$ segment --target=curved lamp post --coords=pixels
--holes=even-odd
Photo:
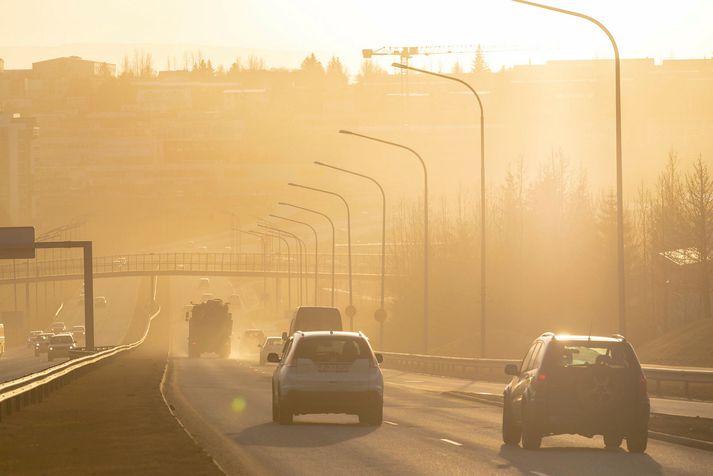
[[[393,67],[417,72],[457,82],[465,86],[474,96],[478,104],[480,115],[480,169],[481,209],[481,294],[481,357],[486,357],[486,338],[487,322],[486,313],[487,309],[486,300],[486,209],[485,164],[485,151],[484,147],[485,139],[484,129],[485,129],[484,111],[482,102],[480,97],[473,87],[466,82],[456,77],[421,69],[398,63],[392,63]]]
[[[309,212],[326,218],[331,227],[332,235],[331,270],[331,306],[334,307],[335,303],[335,227],[331,218],[326,214],[316,210],[308,208],[285,202],[279,202],[278,205],[291,207],[297,209]]]
[[[314,191],[338,197],[342,201],[345,206],[347,214],[348,255],[348,272],[349,294],[349,305],[345,311],[350,319],[350,328],[353,332],[353,319],[356,313],[356,309],[353,304],[352,268],[351,234],[351,229],[350,208],[346,199],[340,194],[335,192],[313,187],[303,185],[290,182],[288,185],[291,186]]]
[[[377,180],[370,176],[349,170],[328,164],[318,161],[313,162],[317,165],[329,168],[369,180],[377,186],[381,194],[382,202],[382,226],[381,249],[381,280],[380,303],[380,308],[375,313],[375,318],[380,325],[380,349],[384,350],[383,343],[383,326],[387,316],[384,303],[385,295],[385,237],[386,215],[386,200],[384,190],[382,186]]]
[[[284,242],[287,248],[288,259],[287,264],[288,277],[287,281],[288,285],[288,309],[292,310],[291,297],[291,281],[292,277],[291,266],[291,255],[290,246],[288,240],[281,236],[273,234],[253,231],[246,231],[240,230],[240,232],[248,234],[262,238],[266,237],[270,237],[275,238]]]
[[[624,238],[623,207],[622,147],[621,118],[621,93],[620,58],[617,44],[612,34],[602,23],[590,16],[581,13],[541,4],[525,0],[513,0],[515,2],[564,14],[584,19],[594,24],[604,32],[612,44],[615,64],[615,87],[616,147],[617,198],[617,220],[618,296],[619,334],[626,335],[626,327],[625,262]]]
[[[304,251],[306,247],[304,241],[296,235],[283,229],[271,225],[273,224],[264,224],[258,223],[257,226],[288,236],[294,239],[298,246],[299,268],[300,282],[299,280],[300,300],[300,305],[302,305],[304,301],[304,291],[303,287],[304,275],[304,259],[305,253]]]
[[[268,216],[275,218],[306,226],[310,228],[314,234],[315,244],[315,249],[314,280],[314,305],[317,306],[318,300],[318,237],[317,233],[315,229],[312,225],[308,223],[277,215],[271,214]]]
[[[428,232],[428,174],[425,162],[421,156],[413,149],[404,145],[354,132],[346,130],[339,130],[339,133],[354,136],[407,150],[413,154],[419,161],[422,167],[424,176],[424,288],[423,293],[424,297],[424,301],[423,305],[424,309],[424,354],[428,353],[429,306],[429,281],[428,277],[429,273]]]

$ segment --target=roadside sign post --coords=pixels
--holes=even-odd
[[[35,232],[34,227],[0,227],[0,259],[35,259],[35,249],[76,248],[83,248],[85,323],[85,346],[87,350],[94,350],[94,302],[92,241],[86,241],[35,242]]]

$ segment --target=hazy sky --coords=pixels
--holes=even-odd
[[[443,0],[431,1],[401,0],[7,0],[0,0],[0,55],[6,59],[6,67],[27,67],[38,51],[35,47],[87,44],[121,44],[125,49],[145,45],[213,46],[256,51],[267,57],[268,65],[295,67],[305,52],[316,51],[323,61],[330,54],[341,56],[353,69],[358,66],[361,49],[385,46],[482,44],[489,52],[488,59],[492,66],[558,58],[611,57],[611,49],[604,35],[594,26],[582,20],[503,0]],[[581,11],[596,17],[608,26],[618,41],[622,56],[663,58],[708,57],[713,56],[713,0],[551,0],[552,5]],[[453,59],[435,55],[413,63],[439,67]],[[107,51],[105,60],[116,61],[115,53]],[[294,56],[274,55],[270,52],[293,52]]]

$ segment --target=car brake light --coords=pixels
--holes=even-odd
[[[537,376],[537,381],[540,382],[544,382],[547,380],[547,376],[546,373],[540,372],[539,372]]]

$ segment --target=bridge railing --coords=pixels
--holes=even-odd
[[[287,273],[289,268],[297,277],[300,261],[294,254],[288,262],[287,254],[239,253],[211,253],[175,252],[173,253],[146,253],[95,257],[93,261],[93,270],[95,274],[125,273],[149,273],[155,271],[241,273],[250,272]],[[57,276],[82,275],[83,265],[81,258],[66,258],[55,260],[17,260],[14,265],[10,262],[0,265],[0,280],[35,279]],[[352,254],[352,271],[356,274],[378,274],[380,270],[380,255],[368,254]],[[322,254],[317,257],[319,273],[325,274],[331,272],[331,254]],[[338,254],[335,258],[335,272],[340,273],[348,273],[348,256]],[[302,266],[305,273],[314,273],[314,255],[307,255]]]

